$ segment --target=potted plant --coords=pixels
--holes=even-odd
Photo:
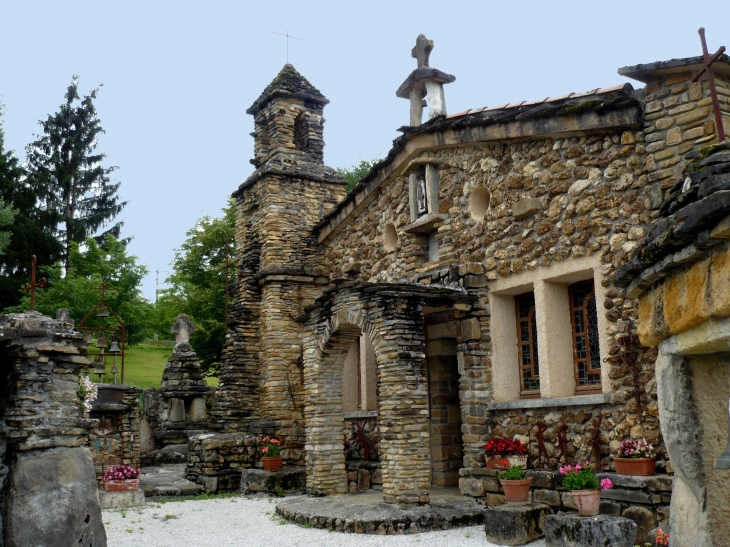
[[[519,440],[513,440],[506,438],[498,437],[494,437],[485,444],[485,454],[486,466],[490,469],[506,467],[519,466],[523,469],[527,468],[527,446]],[[500,465],[505,459],[508,463],[506,466]]]
[[[277,438],[268,436],[257,437],[257,442],[262,445],[261,452],[261,460],[264,470],[269,471],[279,471],[281,467],[283,458],[280,455],[280,442]]]
[[[140,470],[129,465],[116,465],[107,467],[104,473],[103,479],[104,491],[108,492],[125,491],[134,491],[139,489],[140,483],[139,478]]]
[[[642,476],[649,476],[655,474],[655,461],[657,450],[643,439],[639,440],[635,440],[621,441],[619,449],[619,455],[613,459],[616,469],[616,473],[623,475]]]
[[[606,478],[599,482],[597,478],[590,469],[590,462],[586,462],[583,466],[579,464],[560,467],[559,471],[566,475],[562,483],[565,488],[570,491],[581,516],[593,516],[598,514],[599,510],[601,489],[609,489],[614,487],[610,479]]]
[[[513,506],[525,505],[528,503],[530,488],[532,477],[527,478],[526,473],[519,464],[511,467],[504,472],[500,473],[499,477],[500,483],[503,488],[507,504]],[[505,467],[509,464],[506,460],[502,462]]]

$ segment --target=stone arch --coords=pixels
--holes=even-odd
[[[420,300],[409,301],[393,296],[384,297],[376,291],[366,292],[346,288],[319,300],[320,306],[312,312],[305,328],[304,345],[304,360],[306,395],[306,441],[307,489],[312,494],[346,493],[347,484],[342,436],[344,421],[342,398],[342,372],[350,344],[361,333],[367,334],[373,345],[378,371],[380,446],[384,502],[428,503],[431,480],[428,408],[425,375],[425,341]]]

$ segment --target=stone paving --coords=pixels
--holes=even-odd
[[[298,497],[285,500],[277,504],[276,513],[298,524],[348,533],[388,535],[420,533],[421,532],[445,530],[455,527],[479,524],[483,522],[483,507],[471,498],[463,497],[457,488],[435,488],[432,489],[430,505],[405,505],[384,503],[382,493],[375,491],[365,491],[355,494],[335,495],[321,498],[309,497]]]

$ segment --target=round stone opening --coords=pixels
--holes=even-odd
[[[485,187],[478,187],[473,189],[469,198],[469,211],[473,219],[479,221],[483,221],[489,208],[490,200],[490,191]]]
[[[395,250],[398,243],[398,236],[394,223],[390,222],[385,225],[383,232],[383,240],[384,248],[387,252],[391,252]]]

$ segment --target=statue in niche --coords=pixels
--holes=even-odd
[[[422,178],[417,181],[416,196],[417,194],[417,209],[419,216],[428,213],[428,208],[426,191],[425,182]]]

